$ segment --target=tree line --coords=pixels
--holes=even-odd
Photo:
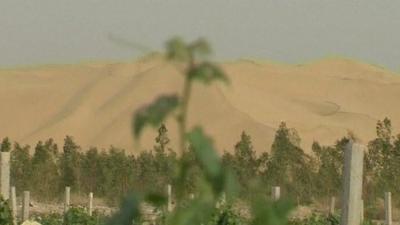
[[[34,148],[33,155],[30,154],[30,146],[12,142],[7,138],[3,138],[0,151],[11,151],[11,182],[19,191],[30,190],[32,194],[44,201],[52,201],[62,196],[65,186],[70,186],[75,194],[86,194],[93,191],[99,197],[106,199],[108,203],[113,204],[125,195],[131,191],[145,191],[164,192],[167,184],[174,184],[174,177],[177,172],[177,164],[182,163],[192,165],[187,172],[184,194],[196,193],[196,179],[202,175],[193,152],[193,146],[189,145],[180,157],[171,147],[167,129],[164,124],[160,126],[153,148],[134,155],[126,154],[125,150],[112,146],[107,150],[100,150],[94,147],[85,151],[76,143],[71,136],[66,136],[63,146],[59,147],[51,138],[45,141],[39,141]],[[261,192],[268,194],[272,186],[279,185],[285,195],[290,196],[300,204],[305,204],[339,195],[341,190],[343,157],[345,145],[355,136],[351,134],[338,140],[331,146],[324,146],[315,141],[312,146],[312,154],[305,154],[300,146],[301,138],[295,129],[287,127],[286,123],[282,122],[276,132],[270,152],[264,152],[258,155],[252,145],[252,140],[250,135],[243,131],[239,141],[233,146],[234,150],[230,152],[224,152],[221,156],[223,166],[232,169],[240,184],[242,198],[248,198],[257,193],[245,191],[251,188],[253,178],[260,178],[263,183]],[[393,136],[391,121],[387,118],[377,123],[376,138],[368,142],[368,151],[365,156],[364,171],[364,201],[368,201],[372,205],[383,196],[383,191],[390,191],[395,194],[400,194],[399,180],[400,168],[400,135]]]

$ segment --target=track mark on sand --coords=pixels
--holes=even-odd
[[[29,133],[23,138],[23,140],[27,139],[39,133],[44,130],[53,126],[59,123],[66,118],[75,112],[79,107],[83,101],[85,97],[89,95],[90,91],[100,82],[108,76],[112,74],[112,67],[106,69],[105,73],[100,76],[97,76],[93,79],[89,81],[75,93],[57,113],[52,117],[40,125],[40,126]]]
[[[299,105],[308,110],[318,115],[323,116],[331,116],[341,111],[341,106],[336,103],[328,101],[318,102],[309,101],[301,99],[293,99],[292,101],[299,104]]]
[[[115,102],[127,93],[132,90],[132,86],[133,86],[139,82],[145,75],[146,74],[157,68],[163,66],[161,65],[156,65],[149,68],[134,75],[131,80],[127,83],[117,92],[112,96],[105,101],[102,105],[98,107],[97,111],[101,111],[109,107],[113,106]]]

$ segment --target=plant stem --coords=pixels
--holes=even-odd
[[[192,70],[195,66],[193,56],[191,56],[190,59],[189,66],[185,75],[183,88],[181,100],[181,109],[180,113],[178,117],[178,126],[180,142],[179,145],[181,155],[183,155],[185,150],[186,137],[187,131],[187,124],[188,106],[191,94],[192,87],[192,83],[190,79],[189,80],[188,72]]]

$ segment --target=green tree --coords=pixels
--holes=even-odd
[[[107,153],[103,153],[99,156],[101,157],[100,164],[101,172],[103,177],[101,182],[104,189],[103,192],[109,203],[114,204],[121,198],[127,194],[128,192],[132,190],[133,182],[135,177],[134,174],[134,165],[136,164],[133,157],[128,157],[123,149],[121,149],[111,146]]]
[[[191,143],[181,157],[181,162],[180,162],[183,166],[181,167],[185,168],[182,177],[183,182],[182,182],[184,187],[182,191],[184,191],[185,192],[181,195],[187,195],[191,193],[197,193],[198,191],[198,180],[203,176],[199,161],[197,159],[194,147]]]
[[[233,167],[235,171],[239,181],[243,188],[244,193],[248,193],[248,187],[249,179],[258,175],[258,166],[259,168],[257,157],[252,144],[250,134],[249,136],[244,130],[241,135],[241,140],[235,145],[233,159]]]
[[[232,168],[234,167],[235,159],[234,155],[231,153],[225,150],[221,157],[221,161],[225,169],[226,168]]]
[[[58,148],[53,139],[49,139],[44,143],[39,141],[35,148],[34,154],[32,158],[32,174],[33,172],[32,180],[32,184],[33,188],[32,192],[37,196],[41,196],[45,200],[50,200],[56,197],[59,190],[59,184],[60,180],[59,171],[57,163],[58,155]]]
[[[66,136],[65,140],[64,138],[63,152],[60,159],[61,177],[62,182],[61,185],[61,190],[63,190],[65,186],[69,186],[74,189],[78,190],[80,193],[81,174],[80,169],[81,158],[80,147],[76,144],[71,136]]]
[[[370,141],[368,145],[367,166],[367,173],[375,178],[380,187],[378,189],[384,189],[388,191],[391,187],[390,183],[390,179],[387,179],[393,171],[391,170],[392,164],[393,149],[392,138],[392,129],[391,122],[387,117],[382,121],[377,121],[376,132],[377,136],[374,140]]]
[[[165,125],[166,124],[161,124],[160,128],[158,130],[158,135],[155,139],[155,140],[157,144],[154,148],[155,152],[166,152],[167,148],[167,146],[170,142],[170,140],[168,136],[168,130]],[[171,151],[170,147],[168,150]]]
[[[166,186],[162,187],[158,186],[160,185],[157,181],[157,168],[154,155],[152,151],[142,151],[137,157],[135,166],[136,176],[139,183],[139,190],[143,191],[148,190],[155,192],[155,191],[164,190]]]
[[[14,148],[11,152],[11,184],[17,187],[21,190],[29,190],[32,179],[32,164],[30,155],[29,151],[31,146],[27,145],[22,147],[21,145],[16,142],[15,141]]]
[[[168,134],[168,130],[163,123],[158,130],[158,136],[155,138],[156,144],[154,147],[154,162],[155,172],[155,177],[158,178],[155,183],[157,187],[159,187],[161,191],[167,184],[171,184],[175,171],[176,173],[177,162],[176,153],[172,149],[167,147],[170,141]]]
[[[376,133],[377,137],[368,143],[368,153],[365,158],[365,168],[364,185],[366,186],[364,194],[367,199],[371,202],[375,202],[378,197],[382,197],[382,193],[385,191],[390,191],[394,193],[400,193],[400,188],[397,182],[400,181],[396,179],[397,175],[400,171],[399,167],[400,163],[399,150],[397,144],[396,139],[392,134],[392,125],[390,119],[386,118],[377,122],[376,129]]]
[[[103,176],[102,172],[100,159],[100,155],[97,149],[98,148],[91,147],[82,157],[81,163],[80,165],[82,180],[82,188],[87,192],[93,192],[97,194],[104,194],[105,189],[104,191],[102,188],[103,184],[101,180]]]
[[[314,193],[312,184],[313,176],[313,169],[311,163],[312,159],[304,153],[302,149],[299,147],[300,141],[296,131],[287,127],[285,122],[282,122],[276,132],[274,141],[271,148],[271,156],[267,166],[267,170],[265,174],[265,179],[268,184],[281,186],[284,192],[289,195],[298,199],[298,201],[310,201]]]
[[[312,150],[316,158],[315,162],[318,166],[316,179],[315,180],[316,189],[319,197],[328,197],[336,196],[340,193],[342,186],[342,171],[344,156],[344,149],[340,146],[342,140],[338,141],[335,146],[321,146],[318,142],[314,142],[312,146]]]
[[[393,157],[392,161],[393,173],[398,174],[400,174],[400,134],[398,134],[394,140],[393,143]],[[393,183],[395,184],[399,184],[400,180],[399,176],[395,176],[391,178]],[[400,189],[399,185],[394,185],[394,192],[398,194],[400,194]]]
[[[382,121],[377,121],[376,131],[377,137],[373,140],[369,142],[368,147],[368,155],[369,159],[368,161],[369,165],[368,169],[377,173],[383,171],[385,166],[386,166],[391,154],[393,148],[392,141],[392,129],[391,122],[387,117]]]

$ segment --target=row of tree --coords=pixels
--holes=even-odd
[[[33,155],[30,154],[30,146],[22,146],[17,143],[12,144],[8,138],[4,138],[1,145],[1,151],[11,151],[12,163],[11,161],[12,184],[16,186],[18,190],[30,190],[36,196],[40,196],[41,200],[53,200],[61,197],[65,186],[71,186],[73,191],[79,194],[94,192],[98,196],[107,199],[109,203],[115,203],[123,196],[130,191],[164,191],[167,184],[177,182],[173,179],[178,172],[177,166],[180,161],[192,165],[197,165],[193,152],[193,146],[189,146],[182,156],[178,156],[174,150],[170,148],[167,128],[163,125],[159,128],[155,143],[154,148],[136,155],[127,155],[123,149],[112,147],[106,151],[100,151],[95,147],[83,152],[80,146],[75,143],[72,137],[67,136],[61,150],[52,139],[43,142],[39,141],[35,147]],[[266,195],[273,185],[281,186],[283,192],[303,204],[339,195],[341,188],[341,179],[344,149],[346,145],[354,136],[350,135],[339,140],[332,146],[322,146],[316,142],[312,145],[312,155],[306,155],[300,146],[300,138],[296,130],[289,128],[283,121],[277,129],[270,153],[265,152],[258,156],[252,145],[251,137],[246,132],[242,132],[240,141],[235,145],[232,153],[224,152],[221,157],[223,164],[227,169],[231,169],[237,177],[241,186],[241,194],[243,198],[251,197],[252,193],[245,191],[255,182],[261,182]],[[399,180],[400,168],[400,135],[393,137],[391,122],[386,118],[376,124],[377,137],[369,142],[364,165],[364,199],[372,203],[381,197],[384,191],[391,191],[396,194],[400,194]],[[189,171],[185,171],[188,175],[185,181],[185,194],[196,193],[197,178],[202,175],[199,167],[193,166]]]

